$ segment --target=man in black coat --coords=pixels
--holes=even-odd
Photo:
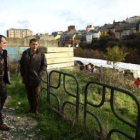
[[[5,123],[4,125],[3,119],[4,115],[2,115],[2,110],[5,102],[7,98],[7,91],[6,84],[10,84],[8,72],[8,63],[7,59],[8,61],[7,57],[8,59],[7,55],[7,51],[5,50],[6,42],[6,37],[2,35],[0,35],[0,130],[7,131],[11,130],[10,129],[10,127],[8,127]]]
[[[24,51],[21,58],[20,63],[20,72],[23,79],[23,83],[25,84],[25,88],[27,93],[27,97],[29,102],[30,107],[28,111],[25,113],[36,113],[34,114],[39,115],[38,100],[40,93],[40,87],[41,79],[43,75],[46,70],[47,66],[46,57],[45,59],[45,54],[39,51],[38,48],[38,43],[37,39],[33,38],[34,39],[31,39],[29,44],[30,48]]]

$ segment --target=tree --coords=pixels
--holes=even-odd
[[[124,36],[121,41],[121,43],[122,45],[128,47],[126,48],[131,48],[136,50],[134,51],[140,55],[140,32],[138,32],[127,36]]]
[[[104,56],[107,61],[109,62],[113,62],[113,68],[115,68],[115,64],[118,62],[120,62],[124,61],[126,56],[128,53],[126,52],[124,53],[121,49],[120,47],[116,46],[115,46],[111,48],[109,47],[107,47],[106,51],[107,49],[107,52]]]

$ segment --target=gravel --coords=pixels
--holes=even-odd
[[[26,115],[23,117],[17,116],[16,110],[14,108],[10,108],[6,106],[6,103],[3,109],[3,111],[2,111],[5,116],[4,120],[3,118],[4,123],[8,125],[10,127],[11,127],[10,131],[1,131],[0,129],[0,140],[45,140],[40,134],[40,129],[37,129],[36,131],[35,127],[36,127],[38,123],[36,119],[35,118],[31,118],[31,116],[29,119],[28,115]]]

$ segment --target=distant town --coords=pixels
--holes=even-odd
[[[112,24],[105,24],[102,26],[98,26],[88,25],[82,30],[77,30],[75,29],[75,25],[72,25],[68,26],[68,30],[66,31],[60,31],[52,32],[52,34],[51,35],[39,33],[35,35],[33,35],[33,31],[32,31],[29,29],[18,29],[12,28],[8,30],[7,31],[7,37],[10,38],[30,38],[34,37],[40,40],[46,40],[50,41],[54,40],[58,41],[58,46],[76,46],[78,47],[80,43],[84,43],[89,44],[91,43],[93,39],[100,39],[100,37],[105,36],[113,36],[117,38],[117,39],[121,39],[122,37],[130,35],[135,33],[140,32],[140,16],[135,16],[126,19],[122,21],[117,21],[116,23],[115,19]]]

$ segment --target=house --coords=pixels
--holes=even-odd
[[[101,35],[101,31],[97,30],[93,30],[95,29],[91,27],[93,26],[89,25],[86,27],[86,42],[87,44],[91,44],[94,38],[95,39],[99,39]]]
[[[139,23],[140,21],[140,16],[134,16],[129,18],[128,19],[127,17],[126,22],[131,23]]]
[[[33,34],[33,32],[31,30],[27,29],[18,29],[12,28],[8,30],[7,31],[7,37],[10,38],[24,38],[28,36],[32,36]]]
[[[136,33],[137,29],[137,24],[135,23],[123,23],[123,24],[115,26],[114,28],[115,32],[115,37],[119,39],[120,39],[125,36],[130,35],[134,33]]]

